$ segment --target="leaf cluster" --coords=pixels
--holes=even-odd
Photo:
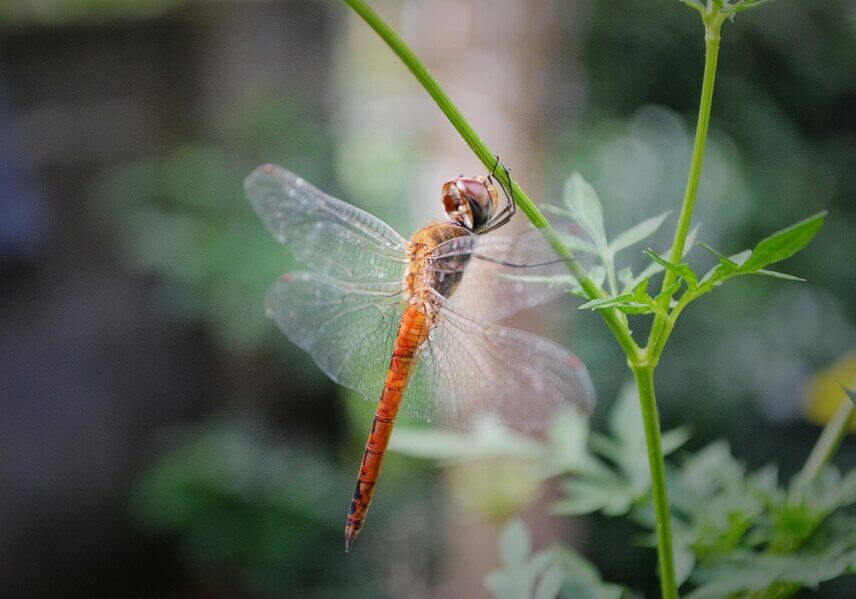
[[[771,466],[751,472],[732,455],[726,442],[719,441],[670,461],[668,484],[672,502],[675,555],[679,583],[688,585],[690,599],[733,597],[789,597],[801,589],[856,571],[856,517],[848,511],[856,504],[856,470],[845,475],[828,465],[814,481],[797,476],[785,485]],[[393,440],[393,450],[415,456],[450,462],[512,458],[527,461],[537,481],[560,476],[563,498],[553,503],[553,513],[572,516],[599,513],[611,517],[627,517],[640,526],[640,543],[653,546],[655,522],[651,502],[651,485],[638,400],[634,387],[628,384],[612,407],[604,434],[590,430],[588,420],[566,411],[554,418],[544,438],[539,440],[499,427],[481,429],[472,434],[438,430],[400,428]],[[485,582],[496,597],[628,597],[626,589],[603,583],[591,565],[566,549],[553,547],[533,553],[529,534],[516,520],[507,526],[501,540],[501,569],[490,574]],[[664,454],[675,456],[690,436],[685,428],[664,432],[662,439]]]
[[[731,597],[787,597],[806,587],[813,587],[844,574],[856,572],[856,518],[845,511],[856,503],[856,470],[843,477],[837,469],[828,465],[814,481],[797,476],[786,485],[780,483],[777,471],[770,466],[751,473],[732,456],[727,444],[721,440],[685,457],[669,471],[669,487],[673,511],[673,525],[679,583],[689,582],[696,588],[687,596],[692,599]],[[650,482],[643,449],[638,456],[633,454],[641,426],[638,411],[634,413],[632,392],[627,390],[611,412],[608,438],[592,434],[588,448],[600,459],[605,457],[611,474],[594,476],[585,471],[566,480],[561,487],[567,497],[553,505],[556,513],[579,514],[600,512],[608,516],[627,516],[649,531],[643,542],[654,546],[654,519],[650,501]],[[689,438],[685,430],[679,429],[663,435],[664,452],[671,453]]]
[[[808,245],[822,225],[827,213],[820,212],[763,239],[753,249],[727,256],[704,243],[697,244],[713,254],[718,263],[701,276],[686,261],[674,262],[666,257],[672,254],[671,248],[661,252],[648,248],[643,251],[651,262],[637,274],[630,267],[617,264],[616,259],[620,252],[643,242],[657,231],[670,213],[666,213],[644,220],[609,240],[606,234],[601,203],[595,190],[580,174],[574,172],[567,181],[564,190],[564,207],[545,206],[544,210],[572,220],[579,234],[563,234],[563,240],[571,251],[591,256],[595,262],[586,272],[602,292],[602,296],[591,299],[578,284],[572,285],[571,291],[587,300],[580,308],[594,310],[616,309],[626,314],[653,314],[672,324],[686,305],[718,287],[731,278],[746,275],[758,275],[802,282],[799,277],[765,268],[788,258]],[[654,276],[663,272],[670,272],[675,282],[655,293],[649,293],[649,284]],[[696,243],[699,227],[695,226],[688,234],[682,258],[686,256]]]
[[[529,597],[537,599],[552,599],[559,597],[574,599],[619,599],[630,596],[629,591],[621,586],[607,583],[602,580],[596,568],[579,555],[558,545],[533,553],[531,535],[523,522],[514,518],[501,533],[499,548],[500,558],[500,569],[489,573],[485,579],[485,584],[494,597],[501,599],[516,599],[522,597]]]

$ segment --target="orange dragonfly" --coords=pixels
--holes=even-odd
[[[279,241],[289,246],[296,259],[312,271],[285,274],[268,290],[266,310],[290,340],[311,354],[318,366],[334,381],[378,402],[347,518],[345,550],[349,550],[364,521],[378,478],[384,455],[398,411],[424,419],[464,428],[489,419],[523,431],[539,428],[554,410],[569,403],[587,412],[594,403],[594,390],[587,370],[574,355],[551,340],[491,323],[562,293],[555,285],[526,283],[511,275],[528,266],[539,272],[563,266],[537,230],[512,236],[483,235],[507,222],[515,210],[513,197],[504,192],[506,203],[501,208],[492,177],[456,177],[442,186],[442,202],[448,221],[423,226],[408,241],[382,221],[360,209],[321,192],[295,174],[272,164],[258,167],[245,181],[246,194],[265,225]]]

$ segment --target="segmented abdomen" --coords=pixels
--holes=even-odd
[[[347,551],[362,526],[378,480],[383,458],[390,438],[399,407],[411,370],[413,359],[417,349],[427,339],[428,327],[425,314],[417,306],[409,305],[402,316],[383,390],[376,409],[371,432],[368,438],[362,460],[355,490],[347,518],[345,533]]]

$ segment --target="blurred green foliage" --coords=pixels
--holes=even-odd
[[[133,509],[139,521],[151,530],[164,532],[178,539],[183,562],[196,579],[223,586],[229,595],[274,597],[301,587],[307,597],[336,597],[348,591],[357,596],[375,596],[379,592],[365,572],[358,572],[355,561],[338,563],[328,558],[332,547],[341,547],[344,502],[336,500],[338,491],[350,482],[314,449],[283,445],[257,420],[231,416],[172,433],[163,453],[144,472],[133,493]]]
[[[538,599],[553,599],[559,597],[566,599],[619,599],[632,596],[627,590],[617,585],[604,583],[596,569],[579,555],[558,545],[533,553],[531,536],[523,523],[515,518],[506,526],[500,537],[500,569],[491,573],[486,577],[485,584],[494,597],[501,599],[517,599],[523,597]]]
[[[856,70],[849,67],[856,52],[856,8],[845,0],[832,0],[823,3],[777,2],[741,15],[723,35],[710,132],[694,221],[701,226],[700,238],[728,255],[754,245],[761,237],[823,208],[831,214],[810,250],[790,260],[788,271],[808,279],[808,284],[793,285],[770,281],[736,281],[726,293],[712,295],[686,310],[658,370],[658,398],[666,423],[690,421],[697,429],[697,443],[726,435],[761,460],[777,453],[773,445],[744,437],[750,425],[793,423],[801,418],[800,390],[812,372],[832,362],[856,344],[856,302],[850,257],[856,253],[856,238],[851,231],[856,220],[856,117],[847,107],[856,104]],[[625,2],[593,2],[583,8],[582,37],[568,36],[567,56],[580,60],[584,78],[577,96],[585,101],[581,116],[553,138],[555,188],[570,169],[577,170],[600,192],[610,236],[656,214],[677,208],[688,170],[704,49],[698,15],[678,5],[652,13],[650,1],[632,0]],[[565,338],[587,362],[602,398],[615,397],[618,383],[612,373],[625,362],[595,319],[577,318]],[[673,227],[668,222],[646,242],[657,251],[668,246]],[[622,255],[635,269],[648,262],[642,252],[630,249]],[[690,380],[707,394],[704,402],[692,401],[685,382]],[[804,455],[805,447],[794,446],[782,458],[787,461]],[[708,257],[696,250],[687,259],[693,267]]]
[[[816,480],[807,481],[797,475],[786,485],[780,482],[776,469],[770,465],[752,473],[732,455],[726,442],[716,441],[696,453],[685,453],[672,461],[669,477],[679,581],[695,588],[687,597],[706,599],[725,597],[785,597],[856,570],[856,522],[851,509],[856,503],[856,470],[842,476],[835,466],[827,466]],[[496,465],[508,460],[521,460],[538,483],[556,475],[562,478],[561,491],[566,497],[554,503],[553,512],[559,515],[603,514],[609,517],[628,517],[638,526],[636,534],[644,545],[655,545],[653,533],[643,535],[638,530],[652,531],[655,525],[650,497],[650,479],[636,388],[627,384],[608,415],[608,433],[590,432],[587,420],[568,411],[551,422],[545,440],[538,442],[502,427],[471,435],[442,431],[399,429],[391,449],[410,455],[456,463],[471,462],[492,474],[493,483],[479,490],[487,508],[490,496],[503,493],[502,471]],[[532,554],[528,534],[519,522],[511,522],[503,534],[500,547],[503,571],[489,575],[486,584],[496,597],[531,596],[555,597],[554,589],[562,588],[562,597],[622,597],[620,589],[602,583],[595,569],[563,548],[553,548]],[[674,456],[690,436],[684,428],[663,434],[663,450]]]
[[[313,181],[328,181],[332,178],[325,166],[330,164],[331,141],[326,130],[286,98],[276,96],[252,101],[232,114],[222,128],[221,139],[182,144],[159,157],[145,160],[104,173],[94,185],[97,211],[111,232],[124,262],[137,271],[157,275],[170,305],[186,320],[203,323],[221,349],[238,355],[277,343],[284,348],[280,335],[264,315],[263,302],[266,288],[282,273],[295,267],[292,259],[260,223],[245,198],[241,184],[245,176],[259,163],[273,161],[287,164]]]
[[[111,19],[146,18],[156,16],[187,2],[187,0],[38,0],[4,0],[0,5],[0,22],[36,22],[50,24]]]

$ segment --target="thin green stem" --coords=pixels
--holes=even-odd
[[[721,26],[724,18],[719,14],[703,16],[705,27],[705,61],[701,94],[695,138],[688,177],[669,261],[676,264],[681,262],[687,237],[689,231],[703,163],[704,153],[709,126],[718,58]],[[653,325],[648,345],[648,356],[655,361],[659,359],[659,353],[652,353],[652,349],[657,347],[661,351],[664,345],[659,339],[667,325],[666,319],[657,316]],[[662,290],[669,288],[676,280],[674,272],[667,271],[664,276]]]
[[[825,466],[835,454],[848,431],[856,413],[856,405],[851,397],[846,397],[830,420],[824,428],[799,475],[803,481],[808,482],[815,480]]]
[[[653,378],[654,367],[650,365],[643,367],[632,368],[638,392],[646,440],[648,461],[651,474],[652,498],[656,519],[656,532],[658,547],[658,560],[660,575],[661,598],[666,599],[674,599],[678,598],[671,528],[671,520],[666,478],[664,457],[662,448],[659,418],[656,402]]]
[[[676,264],[680,262],[683,255],[686,238],[688,234],[702,169],[707,136],[709,126],[717,65],[720,39],[720,23],[706,26],[705,44],[706,50],[701,96],[694,144],[689,173],[685,190],[673,245],[670,257],[670,261]],[[664,279],[663,290],[675,282],[675,274],[671,271],[667,271]]]
[[[375,31],[401,60],[432,98],[470,148],[487,169],[492,169],[496,161],[496,154],[490,150],[415,54],[389,25],[382,20],[363,0],[342,0],[348,5]],[[531,222],[533,226],[541,230],[545,238],[558,255],[566,260],[567,267],[589,297],[595,299],[605,296],[604,292],[591,280],[544,216],[518,184],[510,179],[503,169],[496,169],[495,176],[506,187],[512,189],[519,209]],[[619,343],[630,361],[639,361],[641,353],[621,315],[617,310],[599,310],[608,327]]]

